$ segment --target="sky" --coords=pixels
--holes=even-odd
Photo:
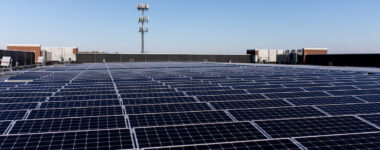
[[[247,49],[255,48],[268,49],[296,49],[305,47],[310,48],[329,48],[329,53],[380,53],[380,0],[0,0],[0,48],[5,49],[7,44],[39,44],[52,47],[61,46],[78,46],[80,51],[100,51],[126,53],[139,53],[141,48],[141,35],[138,31],[139,24],[136,19],[142,14],[136,8],[137,3],[146,2],[150,4],[150,10],[146,13],[150,18],[148,25],[149,31],[145,37],[145,50],[149,53],[212,54],[245,54]]]

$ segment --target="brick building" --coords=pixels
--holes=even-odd
[[[35,61],[36,63],[38,61],[38,57],[41,56],[41,45],[37,44],[7,44],[7,49],[10,50],[26,51],[29,52],[35,52]]]

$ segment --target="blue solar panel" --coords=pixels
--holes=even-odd
[[[321,149],[325,150],[346,149],[370,149],[372,150],[379,149],[380,145],[380,131],[375,133],[351,134],[341,135],[324,136],[314,137],[300,138],[296,138],[296,140],[300,142],[303,146],[310,150],[314,150]]]
[[[10,76],[11,82],[0,82],[0,149],[266,149],[375,149],[379,147],[378,136],[380,129],[379,125],[380,103],[380,76],[351,72],[334,71],[321,67],[317,69],[270,65],[266,66],[206,63],[178,63],[164,62],[160,63],[119,63],[73,64],[22,70]],[[27,82],[14,82],[14,80],[31,80]]]
[[[332,134],[336,134],[355,133],[364,132],[379,131],[376,128],[354,117],[350,116],[346,116],[344,117],[332,117],[312,118],[308,118],[285,120],[263,121],[256,121],[256,123],[272,137],[275,138],[295,137],[304,136],[325,135]]]
[[[126,110],[128,114],[136,114],[149,113],[168,112],[174,112],[191,111],[210,110],[212,109],[205,103],[179,103],[177,104],[168,104],[144,105],[129,105],[125,106]]]
[[[28,115],[28,119],[49,118],[55,118],[74,117],[94,116],[117,115],[123,115],[121,107],[89,107],[85,108],[77,108],[57,109],[41,109],[33,110],[31,111],[29,117]]]
[[[16,121],[16,122],[9,134],[13,134],[34,133],[55,132],[70,131],[89,130],[100,129],[104,129],[125,128],[126,126],[125,121],[123,116],[106,116],[102,117],[92,117],[70,118],[47,119],[32,120],[28,120]]]
[[[364,104],[354,104],[338,105],[320,106],[318,106],[318,107],[332,115],[338,115],[357,114],[362,114],[375,113],[379,113],[380,111],[380,103],[368,103]]]
[[[139,144],[140,148],[149,147],[171,146],[176,145],[200,144],[205,143],[228,142],[235,141],[241,141],[259,139],[265,139],[266,137],[259,132],[254,126],[247,122],[239,122],[237,123],[230,123],[208,124],[193,125],[177,126],[157,127],[151,128],[136,128],[137,139]]]
[[[281,139],[277,140],[267,140],[251,141],[231,142],[224,143],[204,144],[191,145],[183,146],[174,146],[170,147],[154,148],[149,148],[143,150],[197,150],[232,150],[237,149],[241,150],[245,149],[260,150],[299,150],[300,148],[291,141],[287,139]]]
[[[296,105],[321,105],[334,104],[338,104],[355,103],[362,103],[364,102],[356,98],[349,96],[345,96],[347,97],[319,97],[305,98],[301,98],[287,99],[287,100]]]
[[[54,133],[38,134],[28,134],[18,135],[0,136],[0,149],[132,149],[133,145],[129,129],[116,129],[114,130],[103,130],[89,131],[67,132]]]
[[[317,110],[311,107],[282,107],[280,108],[272,108],[252,109],[247,109],[229,110],[229,111],[237,120],[241,121],[248,120],[246,121],[253,120],[264,120],[273,119],[294,118],[314,117],[319,116],[324,116],[326,115]]]
[[[260,108],[271,107],[275,107],[292,106],[286,102],[282,100],[255,100],[253,101],[238,101],[220,102],[210,102],[213,107],[217,109],[231,109],[248,108]]]

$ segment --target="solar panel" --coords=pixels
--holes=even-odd
[[[212,109],[205,103],[177,103],[175,104],[170,104],[144,105],[129,105],[125,106],[128,115],[129,114],[134,114],[151,113],[168,112],[172,112],[191,111],[210,110]]]
[[[277,88],[275,89],[249,89],[248,91],[251,93],[273,93],[288,92],[295,92],[300,91],[298,92],[305,91],[299,88]]]
[[[326,115],[317,110],[312,107],[282,107],[280,108],[272,108],[252,109],[246,109],[232,110],[228,110],[236,119],[240,121],[248,120],[263,120],[273,119],[294,118],[313,117],[320,116],[324,116]]]
[[[187,103],[196,102],[196,100],[192,97],[165,97],[161,98],[146,98],[128,99],[123,99],[123,104],[126,105],[131,105],[148,104],[156,104],[173,103]]]
[[[186,96],[182,93],[178,92],[166,92],[162,93],[139,93],[125,94],[121,94],[121,97],[124,98],[145,98],[150,97],[148,98],[157,97],[173,97]]]
[[[19,97],[34,97],[51,96],[52,93],[20,93],[16,92],[18,93],[0,93],[0,97],[8,97],[12,98]]]
[[[20,111],[0,111],[0,120],[16,120],[23,119],[23,118],[25,115],[27,111],[26,110],[22,110]]]
[[[350,116],[345,116],[341,117],[332,117],[310,118],[295,119],[285,120],[281,120],[259,121],[255,121],[260,127],[268,133],[271,137],[276,138],[294,137],[305,136],[321,135],[336,134],[355,133],[364,132],[379,131],[376,128],[354,117]]]
[[[156,62],[158,63],[118,63],[74,64],[19,70],[11,79],[29,79],[34,81],[24,82],[0,82],[0,144],[0,149],[307,149],[375,149],[379,147],[378,143],[380,107],[380,76],[346,71],[335,71],[321,67],[317,69],[270,65],[265,66],[207,63]]]
[[[147,148],[143,150],[197,150],[230,150],[239,149],[265,150],[299,150],[300,148],[289,140],[287,139],[279,139],[277,140],[268,140],[252,141],[232,142],[220,143],[206,144],[202,144],[183,146],[161,147],[163,148]]]
[[[358,89],[352,86],[332,86],[330,87],[305,87],[304,89],[308,91],[324,91],[339,90],[351,90]]]
[[[338,115],[357,114],[362,114],[375,113],[379,113],[380,111],[380,103],[368,103],[364,104],[354,104],[338,105],[320,106],[318,106],[318,107],[332,115]]]
[[[380,132],[376,132],[374,133],[350,134],[342,135],[338,135],[320,136],[316,137],[300,138],[296,138],[296,140],[300,142],[303,146],[310,150],[317,150],[321,149],[325,150],[346,149],[370,149],[372,150],[379,149],[380,145]]]
[[[194,112],[172,113],[162,113],[150,114],[128,115],[131,127],[137,127],[158,126],[174,125],[191,124],[209,123],[220,122],[229,122],[233,120],[224,112],[222,111],[199,111],[198,112]]]
[[[57,109],[43,109],[33,110],[29,113],[28,119],[49,118],[55,118],[74,117],[94,116],[119,115],[123,115],[121,107],[89,107],[85,108],[77,108]]]
[[[198,96],[203,95],[231,95],[242,94],[246,94],[246,92],[242,90],[219,90],[221,91],[215,90],[217,91],[205,91],[189,92],[185,92],[189,95],[198,95],[196,96],[200,95]]]
[[[330,94],[338,96],[343,95],[361,95],[372,94],[376,94],[380,93],[380,90],[378,89],[370,89],[368,90],[352,90],[336,91],[328,91],[329,94],[330,92]]]
[[[16,122],[9,134],[13,134],[34,133],[54,132],[71,131],[88,130],[101,129],[105,129],[122,128],[126,127],[125,121],[123,116],[104,116],[100,117],[92,117],[70,118],[65,118],[49,119],[27,120],[16,121]]]
[[[282,100],[254,100],[252,101],[238,101],[220,102],[210,102],[212,106],[216,109],[231,109],[248,108],[260,108],[271,107],[275,107],[292,106],[286,102]]]
[[[4,134],[4,133],[7,129],[8,127],[11,123],[11,121],[0,121],[0,133],[3,134]]]
[[[330,96],[325,93],[321,92],[293,92],[291,93],[278,93],[264,94],[268,97],[271,98],[289,98],[306,97],[315,97]]]
[[[208,143],[212,143],[232,141],[239,141],[259,139],[265,139],[266,137],[257,130],[253,125],[248,122],[239,122],[235,123],[229,123],[207,124],[192,125],[172,126],[161,127],[145,128],[135,128],[135,130],[140,148],[151,147],[171,146],[178,145],[197,144]]]
[[[133,145],[129,129],[116,129],[114,130],[103,130],[89,131],[67,132],[52,133],[38,134],[26,134],[18,135],[0,136],[0,149],[132,149]]]
[[[264,99],[266,98],[259,94],[251,94],[247,95],[245,94],[243,95],[225,95],[209,96],[197,96],[197,98],[201,101],[223,101],[240,100],[253,100],[260,99]]]
[[[356,96],[359,98],[369,102],[380,102],[380,95],[367,95],[363,96]]]
[[[68,101],[58,102],[60,101],[54,102],[45,102],[41,103],[40,109],[41,108],[65,108],[82,107],[89,107],[106,106],[116,106],[120,105],[119,101],[117,100],[87,100],[85,101]]]
[[[286,99],[289,101],[294,104],[299,106],[304,105],[321,105],[334,104],[338,104],[355,103],[362,103],[364,102],[359,100],[359,99],[349,96],[345,96],[347,97],[318,97],[306,98],[302,98]]]
[[[376,126],[380,126],[380,114],[375,114],[373,115],[363,115],[359,116],[370,122],[376,125]]]
[[[113,95],[94,95],[78,96],[59,96],[55,97],[55,96],[49,98],[49,101],[69,101],[72,100],[70,101],[82,100],[80,101],[87,100],[95,100],[114,99],[118,99],[117,95],[115,94],[111,94]]]
[[[29,109],[33,109],[37,107],[38,103],[13,103],[9,104],[0,104],[0,110],[18,110]]]

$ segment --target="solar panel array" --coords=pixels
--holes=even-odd
[[[79,64],[51,67],[18,72],[7,79],[13,82],[0,82],[0,149],[170,149],[314,149],[380,149],[380,75],[343,71],[289,67],[204,63],[100,63],[98,64]]]

